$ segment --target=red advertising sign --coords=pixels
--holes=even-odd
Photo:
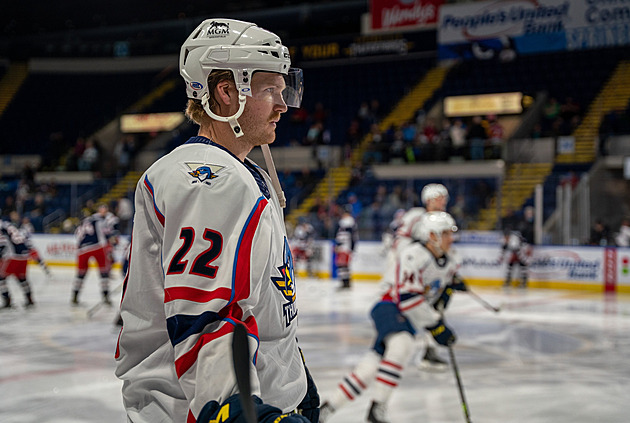
[[[439,7],[444,4],[444,0],[370,0],[370,10],[372,18],[372,29],[389,29],[402,28],[431,26],[437,23]]]

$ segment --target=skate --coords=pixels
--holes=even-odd
[[[29,308],[34,306],[35,304],[30,293],[26,295],[26,303],[24,304],[25,308]]]
[[[447,362],[441,359],[436,353],[435,348],[428,346],[424,356],[418,365],[418,369],[429,371],[442,372],[446,370],[448,366]]]
[[[333,407],[327,402],[324,402],[320,407],[319,423],[325,423],[335,411]]]
[[[103,303],[108,306],[112,306],[112,303],[110,299],[108,294],[104,294],[102,300]]]
[[[3,296],[3,304],[0,308],[1,309],[11,309],[12,305],[11,306],[11,301],[10,297],[5,296],[4,298]]]
[[[78,295],[78,291],[74,291],[73,294],[71,301],[71,305],[74,306],[79,306]]]
[[[386,405],[384,404],[373,401],[371,405],[367,419],[368,423],[391,423],[387,418],[386,414]]]

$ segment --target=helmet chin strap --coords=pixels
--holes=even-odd
[[[246,101],[246,96],[240,93],[238,97],[239,101],[239,108],[237,112],[233,115],[228,117],[220,116],[216,115],[209,107],[209,96],[207,93],[202,96],[201,101],[203,107],[207,114],[214,119],[218,121],[224,122],[228,122],[234,134],[238,138],[244,135],[243,131],[240,125],[237,120],[242,114],[244,110]]]
[[[208,115],[217,121],[228,122],[234,134],[237,138],[245,135],[237,120],[243,113],[246,101],[246,96],[242,94],[239,94],[239,110],[234,115],[227,117],[219,116],[210,110],[209,103],[209,98],[208,94],[204,94],[201,99],[202,106]],[[286,199],[280,183],[272,156],[268,145],[264,143],[261,147],[269,175],[274,189],[278,198],[279,203],[282,208],[286,208]]]

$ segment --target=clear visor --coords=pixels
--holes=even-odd
[[[247,86],[240,90],[256,99],[270,102],[273,104],[278,104],[285,105],[289,107],[300,107],[303,91],[303,86],[302,69],[291,68],[287,75],[272,72],[262,71],[256,71],[252,80],[251,87]]]
[[[286,105],[289,107],[299,108],[301,104],[304,89],[303,76],[303,71],[299,68],[290,68],[287,75],[283,75],[285,80],[286,87],[282,92],[282,96]]]

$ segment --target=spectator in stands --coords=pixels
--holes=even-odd
[[[290,121],[295,124],[300,125],[306,123],[310,116],[307,109],[306,108],[302,106],[303,107],[295,108],[290,117]]]
[[[591,230],[588,245],[604,246],[611,245],[611,236],[609,227],[605,224],[604,224],[602,220],[598,218],[595,221]]]
[[[568,96],[560,107],[560,116],[566,121],[571,121],[575,116],[579,116],[581,112],[581,108],[579,104],[575,101],[573,97]]]
[[[305,139],[304,144],[310,146],[317,146],[323,144],[323,132],[324,130],[322,122],[318,121],[314,121],[310,126],[307,132]]]
[[[81,171],[94,171],[96,167],[96,164],[99,159],[99,152],[93,140],[90,139],[85,142],[85,148],[78,161],[78,169]]]
[[[314,107],[314,110],[312,114],[312,118],[314,122],[320,122],[323,126],[326,123],[328,116],[329,113],[322,102],[317,102]]]
[[[363,205],[356,194],[352,192],[348,194],[347,200],[347,204],[350,208],[351,213],[354,218],[358,218],[363,208]]]
[[[543,136],[542,127],[541,123],[539,122],[538,122],[534,124],[530,137],[533,139],[539,139]]]
[[[9,217],[10,213],[17,210],[15,202],[15,197],[14,199],[13,195],[8,195],[5,199],[4,203],[1,210],[2,210],[2,218],[5,219]]]
[[[449,158],[449,154],[452,149],[452,144],[450,136],[450,129],[452,125],[449,119],[443,119],[442,126],[437,138],[435,154],[435,160],[440,161],[445,161]]]
[[[114,156],[116,159],[117,171],[120,177],[125,174],[129,171],[131,166],[132,160],[135,154],[136,150],[135,138],[131,135],[124,135],[116,144],[114,148]]]
[[[466,155],[465,151],[467,146],[467,129],[464,124],[462,119],[458,118],[452,124],[449,129],[449,134],[452,148],[451,152],[451,156],[462,157],[463,159]]]
[[[488,135],[490,147],[489,158],[493,159],[497,159],[501,158],[501,154],[504,142],[505,132],[504,128],[501,124],[496,115],[489,115],[488,118],[489,125],[488,130]]]
[[[470,147],[470,156],[471,160],[484,160],[484,147],[487,136],[486,130],[483,125],[483,120],[481,116],[475,116],[472,120],[471,126],[469,128],[467,135],[467,141]]]
[[[558,101],[555,97],[549,97],[546,102],[543,109],[543,129],[545,132],[550,129],[554,121],[559,117],[560,111],[560,105]]]
[[[623,217],[619,230],[615,237],[615,242],[617,246],[622,247],[630,247],[630,217]]]

